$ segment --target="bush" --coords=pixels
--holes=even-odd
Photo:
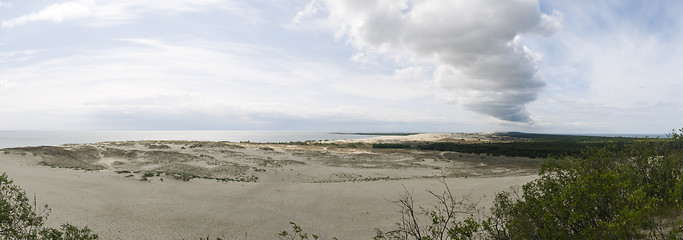
[[[479,218],[480,209],[477,206],[478,204],[469,200],[469,196],[464,196],[460,198],[456,198],[451,191],[444,179],[441,180],[445,188],[444,193],[438,194],[432,191],[427,191],[438,201],[430,208],[414,205],[413,194],[406,190],[396,203],[400,208],[401,217],[397,224],[399,229],[384,232],[376,228],[376,236],[372,239],[379,240],[395,240],[410,239],[425,240],[448,239],[470,239],[482,236],[479,232],[481,224]]]
[[[375,239],[545,239],[683,239],[683,128],[679,133],[673,132],[670,139],[652,139],[633,142],[628,145],[618,145],[587,150],[576,156],[553,157],[546,160],[542,165],[539,178],[522,186],[522,191],[501,192],[497,194],[490,214],[487,218],[475,217],[477,206],[464,200],[456,200],[445,183],[446,191],[442,194],[430,193],[438,200],[431,210],[413,204],[412,195],[407,190],[397,203],[401,208],[401,217],[398,223],[398,229],[386,232],[378,230]],[[456,219],[464,214],[465,219]]]
[[[649,140],[635,143],[623,150],[604,148],[589,150],[576,157],[562,157],[550,158],[543,164],[540,174],[540,178],[523,186],[521,195],[517,193],[504,192],[497,195],[494,208],[486,226],[494,238],[515,239],[630,239],[638,238],[661,239],[683,239],[683,141],[677,133],[671,140]]]
[[[40,239],[61,240],[90,240],[99,239],[98,235],[92,233],[90,229],[87,227],[80,229],[77,227],[70,224],[63,224],[60,229],[62,230],[51,228],[45,228],[41,231],[40,235]]]
[[[291,223],[293,232],[291,232],[283,231],[278,234],[279,239],[284,240],[282,239],[289,240],[302,240],[315,239],[313,240],[321,239],[319,235],[315,234],[310,234],[306,232],[304,232],[300,226],[293,222],[289,222]],[[332,240],[337,240],[337,238],[333,236]],[[310,236],[311,238],[308,237]]]
[[[365,145],[364,143],[360,142],[354,142],[346,144],[346,147],[353,148],[357,148],[364,147]]]
[[[3,173],[0,177],[0,239],[53,239],[58,240],[62,239],[79,240],[98,239],[98,235],[92,234],[90,229],[86,227],[81,229],[69,224],[62,225],[61,230],[47,227],[42,227],[48,215],[49,209],[47,205],[40,208],[37,205],[35,197],[32,205],[24,191]]]
[[[37,214],[38,208],[34,198],[34,204],[32,205],[23,190],[18,186],[13,184],[13,181],[6,176],[5,172],[0,177],[0,235],[4,238],[17,239],[32,238],[36,238],[38,233],[46,218],[44,214],[48,210],[47,205]]]
[[[388,149],[408,149],[413,147],[411,145],[395,143],[378,143],[376,144],[372,144],[372,148],[381,149],[385,148]]]

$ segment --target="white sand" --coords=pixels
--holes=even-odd
[[[277,239],[277,234],[283,230],[290,230],[289,221],[297,222],[306,232],[317,233],[327,238],[335,236],[341,239],[370,239],[374,234],[374,227],[386,230],[393,229],[399,217],[398,207],[389,201],[396,200],[404,190],[403,186],[414,192],[420,204],[428,205],[434,202],[424,190],[431,189],[440,192],[443,188],[437,179],[418,178],[401,180],[357,182],[317,183],[289,181],[277,181],[277,171],[270,171],[260,177],[263,181],[252,183],[221,183],[210,180],[194,179],[188,182],[170,179],[160,180],[156,177],[147,182],[124,177],[111,171],[87,172],[81,170],[61,169],[34,165],[40,160],[36,157],[0,153],[0,172],[5,172],[32,197],[34,193],[40,204],[48,204],[52,210],[48,223],[53,226],[67,222],[80,226],[89,226],[104,239],[197,239],[208,235],[225,239]],[[471,194],[475,200],[483,197],[482,204],[489,205],[495,193],[507,189],[513,185],[520,185],[537,178],[533,175],[475,178],[452,178],[446,180],[455,194]],[[349,173],[362,173],[369,170],[354,168],[334,168]],[[328,166],[314,165],[302,170],[323,171]]]
[[[460,142],[464,143],[469,142],[498,142],[511,140],[512,138],[504,136],[500,136],[492,132],[490,133],[425,133],[402,136],[381,136],[369,138],[359,139],[340,140],[330,141],[331,142],[352,142],[375,143],[388,143],[411,142]]]

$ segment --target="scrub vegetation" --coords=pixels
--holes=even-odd
[[[24,191],[3,173],[0,177],[0,239],[26,239],[31,240],[35,239],[56,240],[84,240],[99,239],[98,235],[91,232],[91,230],[87,227],[80,228],[70,224],[63,224],[59,229],[43,226],[50,210],[47,205],[42,207],[38,207],[35,197],[32,203]]]
[[[683,239],[683,129],[671,133],[668,139],[604,139],[589,137],[585,139],[572,138],[568,141],[577,145],[599,143],[577,153],[550,157],[542,164],[538,179],[523,185],[521,189],[515,189],[498,193],[489,212],[485,214],[476,202],[470,201],[466,196],[456,197],[443,181],[445,189],[442,193],[429,192],[436,201],[431,206],[416,206],[411,193],[407,191],[395,203],[400,207],[400,215],[396,229],[388,230],[377,229],[375,239],[412,239],[421,240],[444,239]],[[293,224],[296,236],[309,236],[298,226]],[[542,141],[564,141],[567,139],[557,140],[542,139]]]
[[[641,138],[611,137],[583,136],[563,135],[537,134],[533,134],[514,132],[498,134],[500,135],[520,139],[519,141],[487,143],[472,144],[452,142],[440,142],[424,144],[417,147],[422,150],[450,151],[463,153],[482,154],[497,156],[544,158],[550,156],[559,156],[580,154],[584,150],[588,148],[596,148],[609,147],[616,150],[621,150],[635,142],[645,140]]]

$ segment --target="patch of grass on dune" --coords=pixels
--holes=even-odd
[[[104,167],[95,163],[101,159],[97,148],[90,146],[66,147],[42,146],[35,147],[14,148],[11,150],[34,154],[34,155],[42,158],[41,164],[53,167],[78,169],[89,170],[99,170],[104,169]]]

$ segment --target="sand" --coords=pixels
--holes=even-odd
[[[103,239],[195,239],[208,236],[229,239],[277,239],[277,234],[283,230],[290,230],[289,221],[295,222],[311,233],[318,233],[327,238],[335,236],[341,239],[371,239],[375,228],[392,230],[400,216],[396,205],[392,203],[407,189],[413,192],[419,204],[426,206],[434,202],[425,190],[443,191],[443,187],[436,176],[444,175],[452,191],[459,195],[471,195],[471,199],[481,200],[481,206],[489,207],[494,194],[515,185],[521,185],[536,178],[535,167],[506,163],[504,158],[500,158],[501,165],[476,163],[477,156],[437,152],[422,152],[414,150],[390,150],[380,151],[369,148],[337,148],[329,145],[311,146],[298,146],[278,144],[253,144],[221,143],[229,146],[168,141],[162,142],[105,143],[65,146],[72,153],[83,147],[89,147],[87,152],[79,151],[76,158],[92,158],[88,166],[99,166],[99,170],[89,171],[43,166],[47,158],[44,150],[25,151],[9,150],[5,154],[0,149],[0,171],[5,172],[31,196],[35,194],[39,204],[48,204],[52,209],[48,224],[52,226],[66,222],[92,228]],[[201,166],[208,179],[197,178],[187,181],[178,180],[163,174],[142,180],[143,172],[161,169],[170,164]],[[235,179],[242,175],[259,177],[254,182],[218,181],[209,177]],[[166,151],[165,160],[151,161],[149,156],[158,156],[157,151]],[[134,173],[116,173],[125,167]],[[67,158],[51,158],[53,162]],[[215,170],[215,166],[223,166],[220,171]],[[113,148],[129,152],[112,151]],[[160,150],[159,145],[169,146]],[[187,155],[168,155],[178,153]]]
[[[400,136],[391,135],[360,139],[339,140],[329,141],[332,142],[353,142],[376,143],[393,143],[416,142],[451,142],[470,143],[493,142],[507,142],[516,140],[515,138],[503,135],[493,132],[487,133],[424,133]]]

